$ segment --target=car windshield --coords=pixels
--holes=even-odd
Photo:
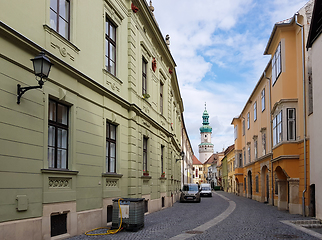
[[[202,187],[202,190],[211,190],[210,187]]]
[[[198,191],[198,185],[184,185],[183,187],[183,191]]]

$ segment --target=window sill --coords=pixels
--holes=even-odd
[[[151,176],[146,176],[142,175],[141,178],[141,179],[146,180],[148,180],[152,178]]]
[[[104,74],[109,76],[113,78],[113,80],[115,80],[118,84],[122,85],[123,83],[124,82],[111,73],[104,68],[102,70]]]
[[[113,178],[122,178],[123,174],[111,173],[102,173],[102,177]]]
[[[74,175],[76,175],[80,172],[78,171],[73,171],[66,169],[57,169],[52,168],[48,169],[41,169],[42,174],[43,173],[56,174]]]
[[[162,180],[166,180],[168,178],[164,177],[161,177],[158,179]]]
[[[49,33],[53,35],[62,42],[66,45],[76,53],[77,53],[81,50],[79,48],[72,43],[67,39],[61,35],[56,31],[46,24],[42,26],[44,27],[43,28]]]

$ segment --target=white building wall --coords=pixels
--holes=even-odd
[[[312,68],[313,90],[313,114],[310,118],[312,124],[309,125],[311,154],[310,163],[310,184],[315,184],[315,191],[316,213],[316,218],[322,219],[322,179],[321,175],[322,171],[321,148],[321,142],[322,130],[321,126],[322,112],[322,108],[320,104],[322,103],[322,71],[321,64],[322,42],[322,36],[320,36],[314,43],[312,47]]]

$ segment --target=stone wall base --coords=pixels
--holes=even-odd
[[[289,203],[289,213],[294,214],[302,214],[302,205],[300,204],[295,204]]]

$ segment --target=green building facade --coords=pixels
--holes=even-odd
[[[116,0],[70,1],[42,0],[28,1],[17,0],[0,2],[0,179],[0,239],[38,239],[63,238],[79,234],[96,227],[105,226],[111,219],[111,207],[115,198],[145,198],[146,212],[153,212],[172,205],[177,199],[181,181],[180,157],[181,147],[181,129],[183,106],[175,69],[176,65],[165,40],[154,18],[152,6],[148,6],[145,0]],[[38,85],[30,59],[38,55],[42,50],[53,64],[43,87],[25,92],[17,105],[17,83],[24,87]],[[62,217],[67,229],[58,235],[51,230],[58,218]]]

